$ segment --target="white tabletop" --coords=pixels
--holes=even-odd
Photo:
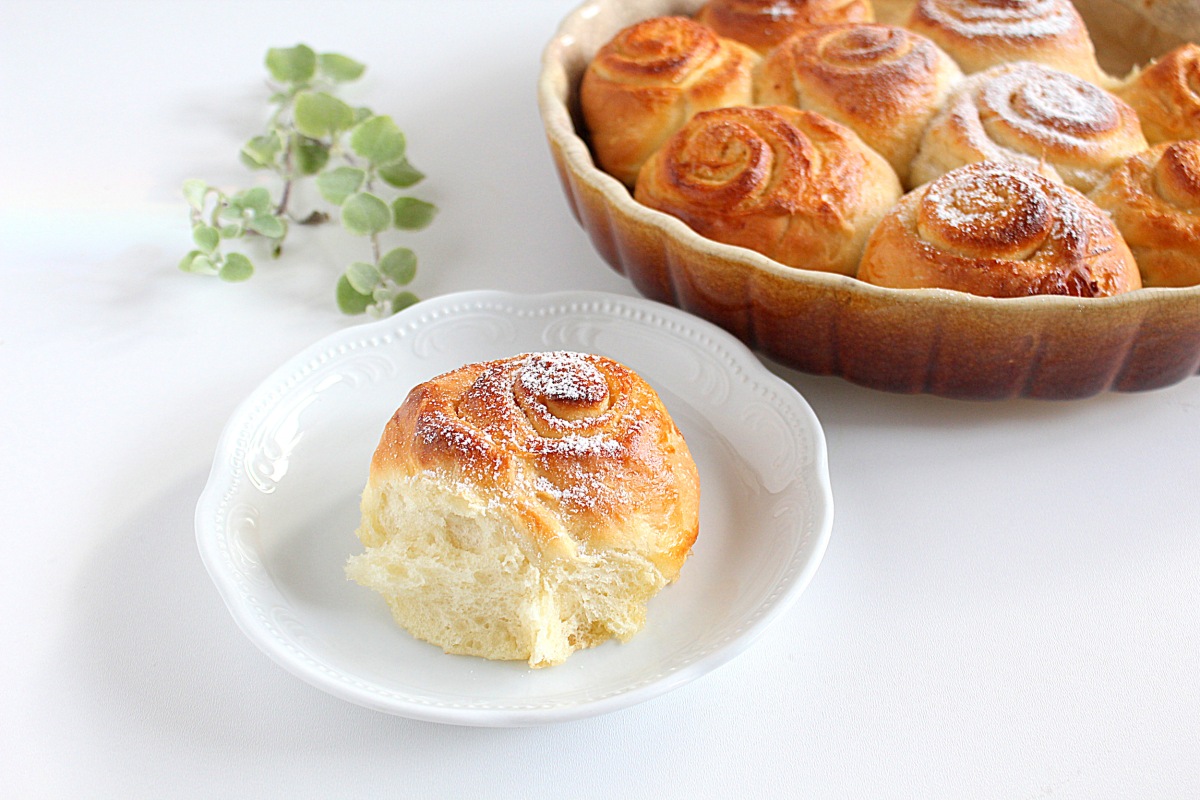
[[[236,186],[249,178],[234,154],[264,118],[263,52],[299,41],[358,57],[371,68],[352,94],[399,122],[428,181],[414,191],[442,208],[431,228],[404,238],[422,258],[415,290],[425,296],[478,288],[635,292],[599,259],[566,208],[543,139],[534,90],[541,49],[572,0],[416,2],[7,2],[0,11],[0,380],[0,507],[5,512],[0,548],[0,793],[7,797],[803,796],[808,797],[1194,797],[1200,795],[1200,379],[1139,395],[1108,394],[1084,401],[974,403],[887,394],[779,369],[811,403],[825,427],[837,513],[825,562],[799,603],[741,657],[682,689],[608,716],[530,729],[471,729],[416,722],[367,710],[328,696],[277,667],[238,631],[200,563],[192,517],[221,429],[234,407],[283,359],[354,322],[333,306],[334,277],[362,244],[335,231],[301,231],[283,262],[264,264],[253,281],[235,286],[178,272],[190,236],[179,184],[193,176]]]

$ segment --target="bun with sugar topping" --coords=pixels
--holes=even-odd
[[[966,73],[975,73],[999,64],[1015,61],[1034,61],[1093,82],[1102,82],[1105,77],[1096,60],[1095,49],[1082,18],[1070,0],[916,0],[905,27],[932,39],[955,59]]]
[[[925,183],[960,165],[987,160],[1013,161],[1058,179],[1082,192],[1090,192],[1127,157],[1148,147],[1134,109],[1104,89],[1070,74],[1030,62],[1014,62],[973,75],[963,81],[926,129],[909,177],[914,185]]]
[[[596,355],[552,351],[466,365],[415,387],[388,423],[375,452],[361,503],[362,521],[356,533],[367,549],[347,562],[347,576],[383,595],[396,621],[416,637],[452,653],[526,662],[535,668],[560,663],[574,651],[614,638],[625,642],[644,626],[647,600],[677,577],[698,532],[699,484],[696,468],[683,438],[654,390],[630,368]]]
[[[1142,287],[1140,277],[1131,253],[1107,215],[1082,194],[1023,167],[1007,162],[982,162],[958,168],[906,195],[872,232],[857,277],[877,285],[899,288],[944,288],[990,297],[1020,297],[1045,294],[1084,297],[1110,296]]]

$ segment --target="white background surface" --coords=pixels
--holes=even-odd
[[[973,403],[875,393],[840,381],[781,371],[811,403],[826,428],[837,513],[826,561],[801,601],[748,652],[708,677],[662,698],[609,716],[544,728],[484,731],[419,723],[367,711],[322,694],[275,666],[239,633],[199,564],[191,519],[221,428],[235,405],[286,357],[349,323],[332,305],[334,275],[361,244],[336,232],[301,232],[284,263],[269,264],[248,284],[232,286],[175,270],[190,241],[179,184],[191,176],[236,186],[248,178],[234,154],[264,119],[263,52],[300,41],[360,58],[371,68],[354,93],[407,131],[411,157],[430,177],[416,192],[443,209],[432,228],[406,238],[423,260],[415,290],[426,296],[473,288],[633,290],[598,258],[565,208],[542,135],[533,95],[541,49],[571,1],[532,2],[9,2],[0,7],[0,494],[0,794],[6,797],[722,796],[1067,798],[1200,796],[1200,379],[1144,395],[1106,395],[1084,401]]]

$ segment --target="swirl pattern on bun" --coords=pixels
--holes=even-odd
[[[1200,286],[1200,140],[1187,140],[1173,143],[1164,143],[1130,158],[1091,197],[1098,205],[1109,212],[1137,260],[1145,286]]]
[[[874,230],[866,249],[857,277],[872,284],[897,288],[941,288],[994,297],[1016,297],[1045,294],[1090,297],[1116,295],[1142,286],[1133,257],[1108,216],[1083,195],[1020,166],[1005,162],[982,162],[959,168],[905,196]]]
[[[797,35],[770,53],[758,68],[755,78],[756,93],[759,103],[790,105],[820,113],[854,130],[864,142],[885,157],[902,180],[906,179],[923,130],[963,75],[955,63],[929,39],[897,27],[874,24],[849,24],[824,27]]]
[[[1147,141],[1152,145],[1168,141],[1200,138],[1200,46],[1190,43],[1178,47],[1134,74],[1113,91],[1137,111]]]
[[[647,161],[638,179],[634,196],[640,203],[676,216],[702,236],[755,250],[785,265],[852,275],[869,231],[901,194],[899,181],[884,159],[865,145],[852,131],[818,114],[781,106],[724,108],[699,114]]]
[[[358,534],[367,551],[349,560],[348,576],[384,595],[397,622],[413,635],[453,653],[526,660],[534,667],[559,663],[573,651],[615,637],[625,641],[643,627],[646,601],[677,575],[698,533],[699,478],[685,442],[655,391],[630,368],[596,355],[553,351],[467,365],[415,387],[387,425],[371,463]]]
[[[1104,76],[1097,63],[1094,46],[1082,19],[1070,0],[917,0],[905,26],[933,40],[955,59],[966,74],[978,72],[999,64],[1015,61],[1031,61],[1041,63],[1090,81],[1099,82]]]
[[[586,69],[580,90],[582,110],[599,166],[631,187],[644,160],[698,111],[752,102],[752,72],[759,59],[757,54],[742,44],[719,37],[705,26],[684,17],[656,17],[623,29],[597,53]]]
[[[1082,192],[1089,192],[1127,157],[1147,147],[1135,111],[1121,100],[1097,86],[1072,75],[1027,61],[996,67],[967,78],[927,127],[910,173],[913,184],[925,183],[958,166],[985,160],[1009,160],[1059,179]]]
[[[850,22],[871,22],[874,18],[872,6],[867,0],[710,0],[696,14],[695,19],[713,29],[717,34],[746,44],[762,55],[792,35],[802,31],[826,25]]]

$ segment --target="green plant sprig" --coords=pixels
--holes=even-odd
[[[392,229],[414,231],[428,226],[437,212],[435,205],[391,190],[413,187],[425,176],[408,161],[405,135],[389,116],[377,115],[367,107],[353,107],[335,95],[339,85],[360,78],[366,66],[342,54],[316,52],[302,44],[289,48],[272,48],[265,57],[274,109],[263,133],[250,139],[240,150],[241,161],[251,169],[273,172],[280,184],[277,197],[261,186],[228,193],[201,180],[186,180],[182,191],[189,205],[194,247],[178,265],[186,272],[216,276],[229,281],[248,280],[256,267],[246,254],[224,247],[233,240],[256,237],[267,241],[272,257],[279,258],[291,225],[321,225],[333,216],[320,208],[298,217],[290,207],[297,182],[311,176],[321,197],[335,209],[345,230],[370,241],[370,260],[353,261],[340,275],[336,288],[337,306],[347,314],[389,315],[418,301],[416,295],[404,289],[416,276],[417,255],[407,247],[384,248],[382,235]]]

